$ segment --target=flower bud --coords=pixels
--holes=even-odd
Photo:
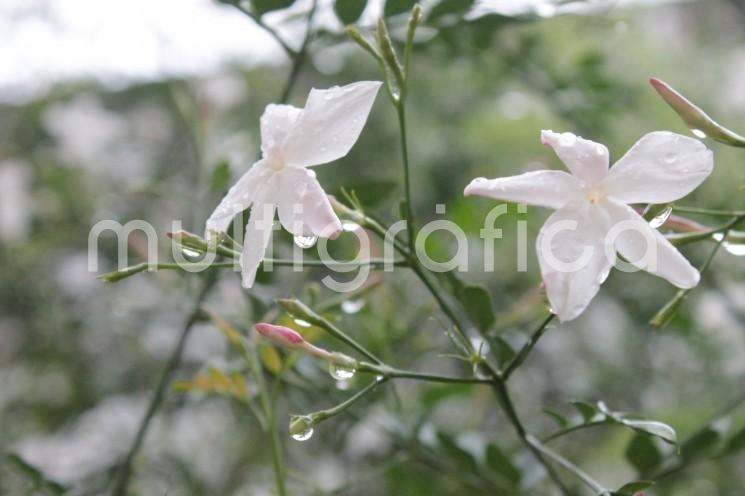
[[[650,83],[659,94],[668,104],[682,119],[688,127],[692,130],[693,134],[700,138],[710,137],[715,140],[731,146],[741,147],[745,147],[745,138],[722,126],[716,122],[702,110],[681,94],[665,82],[655,78],[651,78]]]
[[[266,323],[257,323],[254,327],[262,336],[276,343],[288,348],[297,348],[301,347],[306,343],[303,337],[295,331],[287,327],[283,326]]]

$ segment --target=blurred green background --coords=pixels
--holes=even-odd
[[[88,232],[98,220],[148,220],[158,232],[161,261],[169,261],[171,246],[165,235],[174,219],[198,234],[224,190],[258,156],[258,121],[265,105],[277,100],[289,66],[279,54],[249,63],[230,62],[182,77],[165,74],[146,81],[108,81],[103,86],[83,75],[52,80],[48,88],[16,101],[7,90],[0,113],[0,446],[7,455],[0,467],[0,494],[54,494],[57,482],[74,494],[101,494],[129,444],[192,301],[200,277],[172,272],[146,273],[107,285],[95,276],[116,268],[116,237],[102,234],[97,274],[88,271]],[[663,129],[688,134],[686,128],[646,82],[651,75],[668,81],[726,125],[745,133],[745,10],[739,1],[710,0],[695,2],[490,2],[507,11],[466,16],[461,8],[437,17],[437,2],[424,2],[429,16],[419,34],[408,111],[415,208],[420,223],[437,218],[435,203],[447,204],[446,218],[462,226],[469,237],[470,271],[460,278],[489,288],[504,341],[519,346],[544,310],[536,295],[539,277],[532,247],[526,273],[517,273],[516,220],[527,219],[530,245],[548,212],[534,208],[498,218],[505,235],[496,245],[495,273],[483,273],[483,246],[477,234],[493,201],[462,197],[462,189],[473,177],[510,175],[534,169],[562,167],[557,158],[539,143],[539,130],[571,131],[607,145],[614,161],[646,132]],[[556,429],[544,406],[572,416],[569,400],[605,401],[611,409],[633,412],[671,424],[685,440],[745,392],[745,267],[736,247],[721,252],[673,322],[661,332],[646,323],[676,290],[653,275],[614,272],[582,318],[551,330],[511,383],[518,409],[533,432],[547,434]],[[337,385],[316,361],[301,358],[282,397],[280,421],[286,441],[291,494],[505,494],[491,485],[484,447],[497,444],[523,473],[521,494],[551,494],[533,484],[538,475],[531,457],[522,451],[487,388],[390,383],[347,413],[321,424],[308,442],[293,442],[285,432],[289,415],[332,406],[362,385],[360,377]],[[221,395],[170,392],[134,466],[132,494],[273,494],[268,442],[246,407]],[[439,356],[452,351],[434,302],[410,273],[401,268],[359,299],[328,314],[343,328],[398,367],[467,374],[461,362]],[[327,192],[354,189],[368,210],[388,222],[396,221],[401,177],[396,113],[381,91],[363,134],[347,158],[315,169]],[[703,443],[688,452],[684,469],[660,480],[647,495],[736,496],[745,492],[745,450],[710,459],[745,423],[742,408],[717,419]],[[319,283],[326,271],[280,269],[262,274],[253,290],[242,291],[237,277],[224,270],[205,306],[246,332],[278,296],[333,298]],[[331,2],[321,2],[316,35],[289,102],[301,107],[309,89],[381,77],[373,60],[345,39]],[[612,488],[639,477],[637,468],[655,459],[630,463],[626,452],[640,442],[621,427],[600,427],[556,440],[555,448]],[[744,152],[707,140],[715,155],[715,171],[703,186],[681,204],[712,208],[743,209]],[[176,378],[185,381],[209,367],[231,372],[244,370],[214,326],[205,320],[193,332]],[[289,11],[267,14],[270,22],[296,37],[308,2],[299,1]],[[447,259],[453,248],[449,235],[434,235],[427,246],[435,259]],[[130,263],[142,261],[145,240],[134,233],[129,239]],[[713,245],[705,242],[682,250],[698,266]],[[372,2],[359,24],[367,34],[382,2]],[[671,446],[643,446],[647,456],[676,457]],[[274,252],[289,255],[293,240],[278,233]],[[335,250],[354,254],[351,235],[343,235]],[[405,23],[406,15],[390,18],[394,38]],[[228,16],[242,16],[228,5],[207,4]],[[8,8],[6,22],[24,22],[24,17]]]

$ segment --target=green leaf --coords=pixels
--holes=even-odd
[[[585,423],[589,422],[599,413],[597,409],[589,403],[582,401],[571,401],[570,404],[579,412],[583,419]]]
[[[489,343],[500,365],[505,365],[513,360],[517,353],[507,341],[501,336],[497,336],[489,339]]]
[[[476,461],[473,455],[459,446],[453,436],[443,432],[438,432],[437,436],[442,452],[459,465],[470,469],[475,472],[478,470]]]
[[[287,8],[293,4],[295,0],[250,0],[255,12],[260,16],[270,11],[279,10]]]
[[[474,0],[443,0],[432,9],[428,17],[430,22],[447,15],[464,15],[471,8],[474,3]]]
[[[735,452],[741,450],[745,449],[745,427],[743,427],[732,437],[730,438],[725,447],[723,452],[727,454]]]
[[[386,0],[384,8],[384,17],[388,17],[404,13],[410,11],[417,2],[416,0]]]
[[[630,442],[626,450],[625,455],[626,459],[634,466],[639,473],[645,473],[649,471],[653,468],[659,465],[663,458],[661,453],[651,437],[640,434],[636,434]]]
[[[635,482],[631,482],[626,484],[613,493],[620,496],[634,496],[637,492],[642,491],[654,485],[654,481],[637,481]]]
[[[639,432],[656,437],[657,437],[670,444],[677,445],[678,443],[677,436],[675,430],[668,425],[658,421],[642,420],[620,419],[613,419]]]
[[[547,407],[546,407],[541,410],[548,415],[557,423],[559,428],[563,429],[569,426],[569,420],[561,414],[555,410]]]
[[[721,439],[721,433],[712,427],[706,427],[695,434],[681,445],[681,456],[688,461],[695,459],[704,457],[712,452]]]
[[[482,331],[487,330],[496,320],[489,292],[483,286],[468,286],[463,289],[460,299],[462,302],[468,318]]]
[[[227,161],[220,161],[212,171],[210,183],[212,192],[223,193],[230,186],[231,175],[230,166]]]
[[[650,82],[654,88],[666,102],[682,119],[688,127],[692,130],[693,134],[700,138],[710,137],[715,140],[734,147],[745,147],[745,138],[719,124],[715,121],[701,109],[665,82],[652,77]]]
[[[465,396],[470,394],[473,392],[473,388],[468,385],[462,384],[445,384],[447,385],[435,386],[429,388],[421,394],[419,401],[422,406],[428,410],[429,410],[441,401],[457,396]]]
[[[357,21],[362,14],[367,4],[367,0],[336,0],[334,4],[334,10],[337,16],[344,25],[351,24]]]
[[[494,444],[488,444],[486,450],[486,460],[487,464],[491,469],[500,474],[510,481],[516,484],[521,480],[521,473],[514,465],[509,457],[505,455],[499,447]]]

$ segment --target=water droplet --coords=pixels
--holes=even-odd
[[[360,311],[364,307],[365,303],[365,299],[358,299],[356,300],[347,300],[341,303],[341,307],[342,311],[347,314],[354,314]]]
[[[699,129],[692,129],[691,132],[697,137],[701,139],[705,138],[707,137],[706,133]]]
[[[665,155],[663,159],[666,164],[671,165],[675,163],[677,159],[678,155],[674,152],[670,152]]]
[[[185,256],[192,257],[198,257],[200,256],[200,252],[191,249],[186,247],[182,247],[181,251]]]
[[[308,427],[306,430],[296,433],[291,436],[293,440],[300,441],[305,441],[311,438],[314,432],[314,430],[312,427]]]
[[[308,249],[312,247],[316,244],[317,240],[317,236],[309,236],[295,235],[293,239],[295,244],[299,247],[303,249]]]
[[[335,380],[340,381],[345,381],[351,379],[355,374],[355,369],[347,367],[333,363],[329,363],[329,373]]]
[[[577,140],[577,136],[571,133],[565,132],[567,133],[562,133],[559,139],[559,145],[563,147],[569,147],[574,146]]]
[[[294,319],[295,324],[296,324],[301,327],[311,327],[311,324],[308,322],[302,319],[296,318],[297,319]]]
[[[473,183],[478,183],[483,182],[487,180],[485,177],[478,177],[472,180]]]
[[[655,229],[661,227],[669,218],[673,210],[672,206],[668,206],[660,212],[652,219],[649,222],[650,227],[655,228]]]
[[[340,390],[341,391],[347,391],[349,388],[349,382],[345,380],[340,380],[336,382],[336,389]]]
[[[736,256],[745,256],[745,244],[741,243],[722,242],[722,248],[724,249],[729,253]],[[723,233],[718,233],[713,235],[714,239],[721,241],[723,237]]]
[[[358,224],[352,221],[347,220],[343,220],[345,221],[342,221],[342,230],[346,232],[352,232],[356,231],[362,227]]]

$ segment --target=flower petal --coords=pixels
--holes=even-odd
[[[206,229],[205,237],[209,240],[212,236],[212,232],[225,232],[236,214],[241,212],[249,207],[253,201],[260,186],[264,183],[263,176],[266,170],[262,161],[258,161],[232,186],[208,219],[206,223]]]
[[[297,120],[303,110],[290,105],[280,104],[268,104],[260,119],[261,137],[261,149],[263,156],[273,163],[283,161],[281,154],[281,148],[285,141],[289,132]]]
[[[577,136],[571,133],[558,133],[544,129],[541,133],[541,142],[545,145],[551,146],[557,155],[572,173],[578,178],[590,184],[596,184],[606,176],[609,165],[609,153],[607,148],[603,145]]]
[[[553,213],[541,229],[536,242],[536,246],[540,268],[549,301],[553,311],[563,321],[573,320],[584,311],[607,277],[611,268],[615,262],[615,250],[606,244],[605,239],[609,224],[608,215],[603,209],[589,203],[580,201],[570,203]]]
[[[245,288],[251,288],[255,280],[257,270],[265,255],[271,236],[273,225],[275,208],[273,204],[257,201],[252,208],[246,230],[244,241],[243,251],[240,257],[240,261],[242,277],[242,286]]]
[[[634,266],[665,279],[675,286],[682,288],[693,288],[699,283],[700,275],[697,269],[657,230],[652,228],[633,208],[608,198],[602,205],[608,211],[612,220],[612,225],[608,240],[613,242],[618,252]]]
[[[704,144],[695,139],[666,131],[658,131],[645,135],[614,165],[603,183],[607,194],[625,203],[664,203],[676,200],[688,194],[701,184],[713,170],[713,154]]]
[[[325,192],[317,180],[314,172],[308,169],[290,168],[285,168],[277,175],[278,179],[276,195],[280,221],[285,229],[295,235],[312,235],[329,238],[336,238],[341,231],[341,223],[334,211]]]
[[[311,90],[305,106],[285,139],[282,152],[285,163],[292,166],[306,166],[323,164],[337,159],[346,155],[357,140],[366,121],[381,83],[372,81],[363,81],[340,87],[335,87],[325,90]]]
[[[476,178],[464,190],[464,196],[476,195],[500,200],[527,204],[557,209],[565,205],[577,197],[580,193],[580,185],[576,178],[566,172],[558,171],[543,170],[530,172],[515,176],[494,179]]]

